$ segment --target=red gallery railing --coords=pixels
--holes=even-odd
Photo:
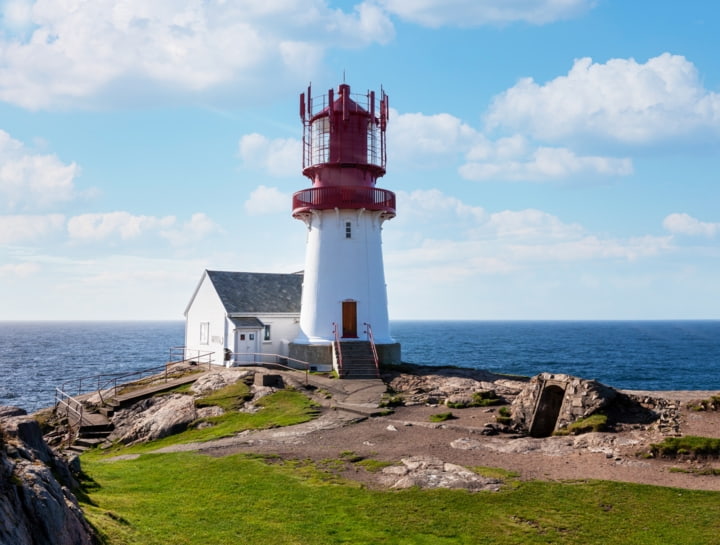
[[[394,218],[396,207],[396,197],[392,191],[373,187],[357,186],[328,186],[326,187],[313,187],[296,192],[293,196],[293,217],[306,213],[312,210],[337,209],[363,209],[371,211],[382,211]]]

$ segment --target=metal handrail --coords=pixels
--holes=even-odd
[[[343,373],[343,368],[342,353],[339,335],[337,323],[333,322],[333,332],[335,340],[334,345],[336,349],[336,354],[338,366],[338,374],[342,379]]]
[[[373,335],[372,330],[370,323],[364,322],[364,324],[366,331],[367,338],[370,343],[372,351],[376,372],[378,377],[380,376],[379,365],[379,359]]]
[[[84,405],[79,401],[59,388],[55,387],[55,413],[59,414],[59,407],[65,407],[65,415],[68,421],[68,445],[73,443],[72,434],[79,434],[79,431],[82,426],[84,417]],[[77,417],[77,429],[73,430],[72,422],[69,414],[72,413]]]
[[[207,357],[208,369],[210,369],[214,352],[201,352],[197,350],[197,356],[189,358],[166,362],[164,365],[147,368],[141,370],[122,373],[106,373],[67,381],[61,385],[61,387],[55,389],[63,392],[70,389],[69,385],[77,385],[72,391],[77,391],[77,395],[83,394],[82,383],[90,381],[95,382],[95,388],[100,398],[101,403],[105,405],[105,400],[103,396],[103,391],[111,391],[113,396],[117,394],[118,384],[123,384],[128,383],[127,379],[131,377],[151,374],[160,371],[164,372],[166,382],[168,379],[168,371],[172,366],[195,361],[200,362]],[[172,357],[173,351],[185,347],[175,347],[170,349]]]
[[[229,353],[232,356],[242,355],[253,356],[254,361],[240,364],[244,366],[259,366],[272,365],[293,371],[298,371],[298,369],[280,363],[280,360],[283,360],[295,362],[299,364],[304,368],[306,377],[306,387],[309,383],[309,375],[311,364],[308,362],[279,354],[265,353],[241,352]],[[261,360],[265,358],[275,358],[276,361],[269,362],[257,361],[258,355]]]

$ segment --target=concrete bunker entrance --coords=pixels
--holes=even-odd
[[[556,426],[565,395],[565,389],[559,385],[553,384],[543,386],[536,408],[534,412],[530,432],[531,437],[548,437],[552,434]]]

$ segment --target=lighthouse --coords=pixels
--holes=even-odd
[[[303,222],[307,230],[305,266],[302,290],[299,334],[290,345],[290,356],[322,366],[333,365],[342,379],[377,376],[377,363],[399,363],[401,346],[390,336],[387,297],[382,250],[382,225],[396,215],[396,197],[392,191],[376,187],[376,181],[386,173],[386,129],[388,121],[388,96],[382,91],[377,95],[373,90],[361,95],[351,94],[350,86],[343,83],[338,88],[318,97],[313,96],[310,87],[300,95],[300,115],[303,125],[303,175],[311,181],[312,186],[294,193],[292,203],[292,215]]]

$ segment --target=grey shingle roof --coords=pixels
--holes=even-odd
[[[303,274],[249,273],[245,272],[209,271],[206,271],[221,300],[227,313],[300,313]]]

